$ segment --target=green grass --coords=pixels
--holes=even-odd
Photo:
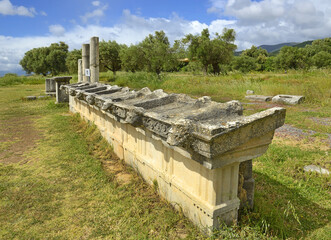
[[[176,239],[179,231],[189,238],[198,238],[202,235],[197,228],[167,203],[158,197],[152,187],[147,186],[136,174],[130,184],[119,184],[115,179],[115,175],[105,169],[100,158],[111,162],[110,146],[102,139],[100,134],[95,127],[84,123],[76,117],[65,114],[68,110],[67,105],[58,106],[53,103],[54,99],[46,101],[22,102],[19,94],[15,96],[16,88],[6,88],[8,95],[7,101],[11,104],[15,103],[20,110],[23,102],[30,113],[23,111],[9,112],[4,104],[0,104],[0,110],[4,110],[4,121],[30,114],[36,116],[34,126],[42,132],[44,136],[37,142],[37,147],[26,152],[25,156],[29,161],[24,164],[0,164],[0,239],[78,239],[82,238],[135,239],[155,238],[160,239]],[[128,169],[124,171],[135,173]]]
[[[44,83],[46,77],[36,76],[18,76],[15,74],[6,74],[5,76],[1,77],[0,78],[0,87],[7,86],[23,84],[27,84],[32,85]]]
[[[53,99],[41,99],[34,101],[22,101],[23,97],[29,95],[43,95],[44,85],[24,85],[0,86],[0,123],[32,115],[34,122],[33,126],[43,134],[35,147],[24,151],[25,162],[10,164],[0,164],[0,239],[141,239],[177,239],[181,236],[187,239],[206,239],[193,224],[156,195],[157,183],[148,187],[130,167],[123,167],[123,171],[134,175],[129,184],[121,184],[117,179],[117,173],[108,169],[106,164],[124,164],[113,157],[110,146],[101,136],[94,125],[84,123],[79,117],[68,115],[68,104],[55,105]],[[331,169],[330,149],[322,141],[330,127],[312,121],[310,117],[323,118],[329,117],[328,99],[322,97],[318,101],[314,99],[298,106],[287,106],[287,122],[305,129],[315,129],[319,132],[309,138],[298,140],[275,138],[269,149],[263,156],[254,160],[255,196],[255,206],[253,212],[242,212],[238,226],[223,227],[208,239],[329,239],[331,232],[331,193],[330,188],[331,176],[320,175],[303,171],[303,165],[314,164]],[[293,72],[286,76],[274,74],[250,74],[246,75],[234,74],[225,77],[180,75],[170,74],[158,78],[154,76],[149,84],[149,74],[140,73],[130,77],[125,73],[118,73],[118,78],[112,84],[126,84],[133,88],[149,86],[153,89],[164,88],[170,92],[183,92],[195,97],[202,95],[212,95],[215,100],[225,101],[238,96],[241,100],[248,88],[259,92],[251,87],[261,85],[261,89],[269,89],[267,81],[276,87],[278,78],[280,89],[296,84],[298,89],[303,88],[309,81],[313,84],[320,78],[322,83],[329,79],[329,72],[324,76],[322,71],[315,73],[301,73]],[[9,148],[17,139],[0,142],[0,150]],[[11,131],[4,125],[0,125],[0,139]],[[322,96],[327,96],[328,89],[324,88]],[[252,112],[262,110],[256,107]],[[301,78],[303,82],[300,87]]]

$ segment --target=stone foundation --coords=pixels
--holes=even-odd
[[[242,105],[236,101],[225,103],[212,102],[207,96],[196,100],[180,94],[167,94],[160,90],[152,92],[146,88],[136,91],[131,91],[127,88],[100,84],[84,83],[63,86],[69,95],[70,111],[78,113],[86,120],[94,123],[100,130],[103,136],[113,145],[114,151],[118,156],[131,166],[151,185],[157,182],[159,193],[176,208],[182,210],[185,215],[202,228],[208,230],[219,227],[221,221],[229,224],[236,223],[240,204],[252,207],[254,196],[254,181],[252,177],[252,159],[262,155],[267,149],[272,140],[275,129],[283,125],[285,116],[285,108],[274,108],[249,116],[242,116]]]

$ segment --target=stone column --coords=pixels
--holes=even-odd
[[[85,70],[88,69],[90,69],[90,44],[83,44],[82,47],[82,66],[83,78],[83,82],[89,82],[89,76],[84,75],[86,74]]]
[[[252,175],[252,160],[248,160],[239,164],[239,175],[238,192],[238,196],[240,200],[240,208],[245,208],[252,209],[254,205],[254,188],[255,182]]]
[[[70,79],[73,77],[69,76],[64,76],[66,77],[55,77],[53,78],[56,83],[56,103],[70,102],[69,101],[69,95],[67,94],[66,93],[65,89],[61,89],[59,88],[63,85],[70,84]]]
[[[99,38],[97,37],[92,37],[90,40],[90,62],[91,78],[91,82],[99,82]]]
[[[82,59],[78,59],[78,82],[83,82],[83,72]]]

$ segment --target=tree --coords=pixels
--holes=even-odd
[[[121,64],[120,51],[122,47],[123,46],[119,45],[116,41],[111,41],[105,42],[107,41],[101,41],[99,50],[100,56],[100,62],[103,67],[113,72],[114,76],[116,75],[116,71],[119,71],[121,68]]]
[[[154,72],[159,75],[166,67],[167,63],[168,65],[171,60],[172,62],[172,56],[170,48],[170,44],[168,39],[166,35],[163,31],[155,31],[155,35],[150,34],[150,35],[143,40],[140,45],[144,54],[144,57],[143,62],[144,60],[146,70],[150,72]]]
[[[281,48],[280,52],[277,56],[275,60],[275,62],[278,68],[283,69],[300,69],[307,68],[308,66],[309,60],[305,50],[301,48],[292,47],[288,46],[285,46]]]
[[[267,50],[261,48],[257,48],[257,47],[253,45],[250,49],[244,50],[241,55],[253,58],[255,62],[255,69],[253,70],[261,71],[265,70],[266,66],[265,65],[267,61],[268,57],[268,53]]]
[[[233,60],[232,65],[233,69],[238,70],[245,73],[251,71],[255,70],[256,68],[256,62],[254,58],[246,55],[240,55],[242,56],[235,57],[234,62]]]
[[[81,49],[77,50],[78,49],[71,50],[73,51],[68,52],[66,60],[66,66],[69,73],[74,74],[72,73],[77,73],[78,69],[78,59],[81,59],[82,57],[82,53]]]
[[[41,74],[45,76],[49,73],[56,75],[61,72],[66,72],[66,67],[65,62],[68,51],[68,45],[63,42],[58,43],[54,43],[47,47],[34,48],[26,52],[24,56],[20,62],[20,64],[24,70],[28,73],[34,72],[36,74]]]
[[[142,47],[139,45],[132,45],[130,46],[121,48],[120,55],[120,57],[123,69],[127,71],[135,72],[143,69],[144,65],[144,53]]]
[[[200,35],[187,34],[183,40],[182,39],[183,43],[188,44],[189,58],[192,60],[197,60],[203,65],[203,69],[206,75],[209,65],[212,65],[214,75],[220,73],[220,64],[226,64],[230,63],[233,53],[237,46],[234,44],[235,38],[235,31],[232,29],[228,29],[224,28],[222,35],[217,34],[216,32],[214,40],[210,38],[209,30],[204,28]]]
[[[68,52],[68,45],[63,42],[59,42],[61,43],[52,43],[49,48],[49,52],[46,58],[46,60],[50,69],[49,69],[52,75],[57,75],[62,72],[66,72],[67,70],[66,63],[66,59]]]
[[[319,68],[326,67],[331,67],[331,54],[327,52],[323,51],[320,51],[312,57],[312,61],[315,66]]]
[[[50,69],[47,59],[47,57],[49,53],[49,48],[47,47],[42,47],[40,48],[35,48],[28,51],[20,62],[20,64],[25,71],[30,74],[30,73],[34,72],[36,74],[41,74],[45,76],[46,76]]]
[[[330,60],[331,52],[331,38],[324,38],[326,39],[321,39],[313,41],[311,45],[307,45],[304,49],[308,57],[311,58],[312,64],[319,68],[324,67],[330,67],[331,65],[331,58]]]

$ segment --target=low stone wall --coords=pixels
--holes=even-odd
[[[203,97],[196,100],[182,94],[167,94],[160,90],[152,92],[147,88],[136,91],[131,91],[127,88],[96,83],[79,83],[64,86],[69,97],[70,111],[78,113],[85,119],[94,123],[100,130],[103,136],[113,145],[115,153],[128,164],[132,166],[150,184],[157,184],[159,193],[200,227],[210,230],[218,227],[221,221],[231,224],[236,222],[239,206],[247,205],[252,207],[254,195],[254,181],[252,177],[252,159],[262,155],[267,149],[272,140],[275,129],[283,125],[285,117],[285,108],[274,108],[248,116],[243,116],[243,110],[239,101],[232,101],[225,103],[218,103],[211,101],[209,97]]]

